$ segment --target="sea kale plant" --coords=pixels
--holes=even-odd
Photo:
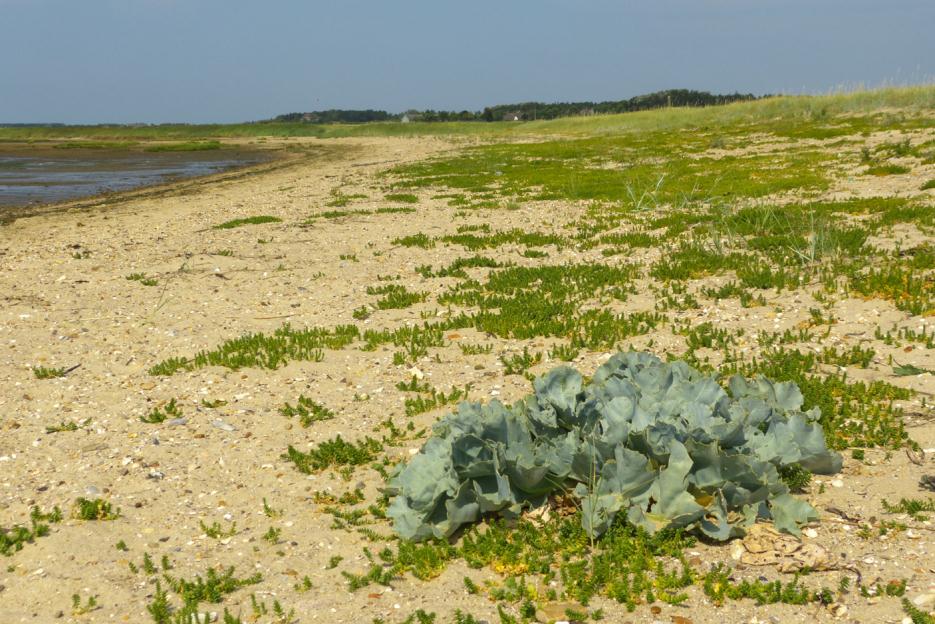
[[[435,425],[432,436],[408,464],[398,466],[388,482],[388,493],[395,497],[387,513],[400,537],[412,540],[445,537],[487,513],[516,518],[526,509],[544,505],[551,494],[568,494],[581,506],[583,527],[592,538],[606,532],[618,514],[652,534],[665,528],[696,529],[714,540],[728,540],[759,519],[771,519],[778,529],[797,535],[801,525],[818,518],[812,506],[792,496],[779,471],[795,466],[815,473],[830,474],[841,470],[841,457],[827,448],[817,409],[802,411],[803,397],[795,384],[734,376],[725,389],[714,379],[681,362],[665,363],[649,353],[618,353],[596,371],[589,383],[574,369],[562,366],[534,380],[534,393],[509,407],[495,400],[487,404],[465,402]]]

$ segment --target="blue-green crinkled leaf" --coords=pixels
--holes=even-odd
[[[581,375],[575,370],[566,366],[561,366],[534,380],[533,384],[536,398],[541,405],[550,405],[560,420],[567,423],[572,419],[578,404],[578,395],[581,391],[583,381]]]
[[[684,527],[688,526],[703,515],[704,509],[687,490],[688,486],[688,479],[693,463],[684,445],[677,441],[673,441],[670,447],[669,461],[667,467],[661,471],[651,490],[653,498],[657,501],[653,508],[647,515],[651,519],[661,523],[658,529],[669,526]]]
[[[534,393],[513,405],[465,403],[439,421],[420,453],[395,469],[384,491],[394,498],[387,512],[401,538],[416,540],[447,536],[486,513],[515,518],[525,509],[542,504],[550,493],[565,492],[580,500],[584,530],[593,537],[606,532],[619,515],[652,533],[668,527],[694,528],[713,540],[727,540],[760,519],[772,519],[778,529],[793,533],[816,517],[813,507],[793,497],[779,476],[778,467],[796,463],[813,472],[834,473],[840,469],[841,457],[827,448],[817,408],[803,413],[803,395],[793,383],[732,377],[725,392],[714,377],[704,375],[683,362],[665,363],[649,353],[626,352],[613,355],[586,384],[579,373],[564,365],[534,380]]]
[[[776,528],[799,537],[801,525],[818,519],[818,515],[814,508],[804,501],[797,499],[790,494],[786,493],[771,498],[769,502],[770,511]]]

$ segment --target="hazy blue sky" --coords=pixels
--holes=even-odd
[[[537,0],[533,1],[305,0],[0,0],[0,122],[54,121],[67,122],[241,121],[265,118],[285,112],[333,108],[381,108],[395,112],[409,108],[480,109],[485,105],[530,100],[554,101],[620,99],[660,89],[681,87],[723,92],[823,92],[844,85],[933,81],[935,70],[935,0]]]

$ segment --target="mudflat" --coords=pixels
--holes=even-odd
[[[126,191],[146,187],[163,186],[190,178],[202,177],[267,162],[277,157],[277,151],[270,149],[248,149],[235,145],[222,147],[220,142],[195,142],[184,144],[148,143],[95,142],[75,140],[50,144],[0,142],[0,209],[6,219],[11,214],[28,214],[55,204],[71,201],[101,199]],[[187,150],[172,147],[195,146]],[[126,145],[123,149],[112,147]]]

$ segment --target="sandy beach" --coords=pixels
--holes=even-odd
[[[479,584],[503,580],[494,572],[453,561],[431,582],[405,575],[388,587],[376,584],[351,593],[341,571],[366,572],[365,547],[377,552],[385,545],[336,526],[327,501],[360,488],[368,504],[378,498],[382,479],[365,466],[346,479],[336,469],[305,475],[281,457],[289,445],[304,451],[338,434],[352,440],[379,434],[387,418],[425,428],[451,408],[440,408],[403,419],[405,394],[394,387],[416,375],[444,391],[469,385],[470,399],[514,401],[528,394],[530,383],[521,375],[504,375],[499,357],[528,349],[545,354],[558,340],[498,338],[469,327],[446,331],[444,343],[414,363],[394,364],[394,347],[325,349],[322,362],[293,361],[277,369],[207,367],[166,377],[149,374],[150,367],[169,358],[190,356],[246,333],[272,333],[286,323],[296,327],[357,325],[361,330],[395,328],[446,318],[450,311],[433,299],[458,282],[453,278],[427,279],[415,271],[420,265],[444,266],[469,253],[454,244],[404,247],[394,240],[418,233],[440,238],[467,224],[503,231],[519,227],[557,233],[587,214],[589,202],[539,199],[505,210],[473,211],[462,217],[437,188],[417,188],[413,212],[376,212],[381,207],[411,205],[388,200],[395,166],[457,153],[465,140],[416,138],[281,139],[295,153],[289,160],[154,190],[38,211],[0,226],[0,526],[27,523],[31,507],[61,508],[67,517],[12,558],[0,558],[0,622],[144,622],[156,588],[138,568],[145,554],[172,561],[171,575],[193,577],[211,566],[234,566],[239,577],[260,573],[263,580],[207,607],[210,612],[255,613],[250,594],[270,607],[277,600],[301,622],[397,622],[420,607],[447,617],[457,609],[497,622],[497,602],[465,591],[464,576]],[[935,472],[935,455],[869,447],[860,462],[847,451],[842,475],[814,478],[805,496],[823,516],[805,540],[829,551],[829,570],[801,577],[807,585],[837,587],[841,576],[857,572],[867,586],[907,578],[910,599],[935,593],[935,544],[931,519],[871,540],[855,536],[862,526],[884,518],[881,500],[919,497],[919,479]],[[607,622],[901,622],[900,601],[849,594],[835,606],[758,605],[747,599],[716,608],[695,585],[683,605],[641,605],[632,613],[605,597],[594,598],[588,609],[603,608]],[[931,374],[891,377],[889,362],[909,359],[905,348],[874,339],[874,328],[904,323],[913,316],[875,298],[841,296],[828,308],[837,320],[817,345],[873,345],[874,367],[848,369],[851,379],[881,379],[919,393],[901,403],[909,433],[923,449],[935,449],[935,427],[929,407],[935,387]],[[677,323],[704,323],[748,332],[737,349],[762,350],[750,333],[802,328],[818,304],[805,288],[763,292],[770,305],[744,307],[731,298],[671,312],[671,324],[625,340],[625,348],[680,353],[685,347]],[[366,291],[389,276],[409,290],[429,293],[426,301],[401,309],[371,310],[366,319],[354,311],[375,301]],[[774,568],[740,564],[733,546],[698,543],[688,554],[703,565],[724,561],[753,578],[778,576]],[[519,266],[607,261],[599,249],[549,248],[547,260],[513,253],[510,260]],[[306,428],[279,411],[304,394],[334,411],[335,417]],[[86,522],[69,516],[77,498],[104,498],[121,511],[115,520]],[[930,244],[930,234],[901,224],[880,238],[880,246]],[[888,195],[913,192],[930,176],[932,164],[888,180]],[[644,276],[620,310],[653,310],[655,298]],[[860,196],[868,180],[840,175],[825,196]],[[355,197],[351,208],[364,214],[309,220],[341,196]],[[159,424],[141,423],[141,417],[175,399],[182,415]],[[609,357],[608,350],[584,350],[573,364],[588,374]],[[278,222],[215,230],[220,223],[256,215],[272,215]],[[649,265],[660,259],[661,249],[634,248],[626,259]],[[919,347],[911,353],[914,365],[935,370],[935,350]],[[423,442],[413,438],[385,451],[392,458],[408,458]],[[83,614],[72,608],[72,595],[97,597],[98,608]],[[33,367],[77,368],[59,378],[37,379]],[[458,344],[494,344],[487,354],[465,355]],[[539,374],[560,363],[547,356],[531,370]],[[214,523],[231,532],[214,539],[203,530]],[[712,275],[692,285],[722,285],[726,280]],[[47,433],[48,428],[72,422],[78,430]],[[914,142],[932,140],[932,129],[911,135]],[[931,315],[913,320],[932,329]],[[876,133],[866,141],[886,142],[888,136]],[[388,536],[386,523],[371,528]],[[489,269],[471,269],[478,279]]]

